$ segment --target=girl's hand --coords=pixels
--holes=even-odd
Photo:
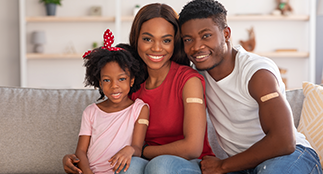
[[[128,169],[129,168],[132,156],[134,154],[135,150],[132,146],[125,146],[125,147],[115,154],[109,161],[110,163],[111,161],[111,166],[114,166],[113,171],[116,171],[114,172],[119,173],[124,167],[124,171],[125,173]]]

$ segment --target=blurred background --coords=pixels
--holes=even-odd
[[[0,86],[17,86],[39,88],[84,88],[83,80],[85,71],[83,64],[82,56],[85,51],[102,45],[102,34],[108,27],[114,33],[116,40],[114,45],[121,42],[128,43],[129,33],[134,15],[139,8],[149,3],[156,2],[165,3],[171,6],[179,13],[188,0],[161,0],[157,1],[143,0],[60,0],[61,5],[56,6],[55,14],[47,14],[45,3],[35,0],[0,0],[0,20],[1,24],[0,31]],[[251,42],[251,51],[270,58],[279,66],[284,81],[288,89],[301,88],[303,81],[309,81],[318,84],[322,84],[323,48],[323,0],[219,0],[228,9],[228,23],[232,31],[232,45],[246,45]]]

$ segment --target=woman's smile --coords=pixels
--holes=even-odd
[[[154,62],[158,62],[162,61],[165,56],[166,55],[157,55],[159,56],[155,55],[151,55],[147,54],[147,55],[150,59],[150,60]]]

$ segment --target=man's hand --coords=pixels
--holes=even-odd
[[[204,156],[202,159],[201,163],[200,161],[202,174],[224,174],[221,170],[222,160],[220,160],[220,159],[213,156]]]
[[[79,168],[75,167],[73,163],[77,163],[81,161],[73,154],[68,154],[63,157],[63,162],[62,160],[64,168],[64,169],[66,173],[78,174],[82,174],[82,172]]]

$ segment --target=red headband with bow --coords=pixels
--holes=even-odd
[[[104,39],[104,46],[100,47],[103,49],[105,49],[111,51],[116,51],[123,50],[122,48],[116,47],[111,47],[111,46],[114,42],[114,36],[110,30],[111,29],[107,29],[104,33],[103,37]],[[84,58],[90,54],[93,50],[88,50],[90,51],[85,52],[83,56],[83,58]]]

